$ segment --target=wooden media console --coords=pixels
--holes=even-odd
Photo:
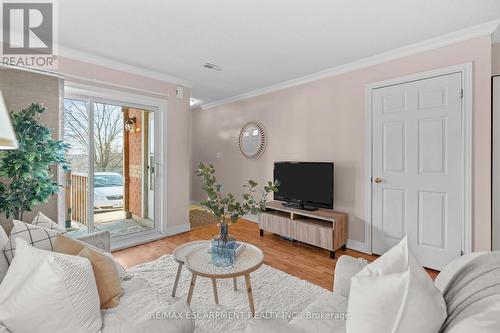
[[[310,211],[293,208],[284,207],[281,202],[273,201],[266,204],[266,210],[260,214],[259,220],[260,230],[260,235],[263,236],[263,231],[271,232],[278,235],[322,248],[329,250],[331,258],[335,258],[335,251],[341,247],[344,251],[347,241],[347,214],[326,209],[319,208],[315,211]]]

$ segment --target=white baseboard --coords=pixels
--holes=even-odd
[[[348,239],[346,247],[352,250],[368,254],[372,254],[371,249],[368,249],[367,244],[364,243],[356,240]]]
[[[189,223],[184,223],[186,224],[183,224],[171,227],[167,227],[165,234],[168,236],[170,236],[185,232],[190,231],[191,227]]]
[[[167,235],[156,232],[151,232],[153,233],[149,233],[142,235],[136,236],[131,238],[123,239],[112,241],[111,247],[111,251],[115,251],[147,243],[167,237]]]

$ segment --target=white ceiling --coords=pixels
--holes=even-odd
[[[500,0],[494,0],[296,0],[162,0],[59,0],[59,21],[60,41],[63,47],[95,55],[160,73],[188,80],[193,83],[192,96],[206,103],[234,96],[327,69],[499,18],[500,14]],[[201,68],[206,61],[223,67],[222,72]]]

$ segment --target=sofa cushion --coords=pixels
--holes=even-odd
[[[409,250],[406,237],[401,242],[372,263],[368,265],[352,278],[348,305],[349,319],[347,323],[347,332],[353,332],[376,333],[380,332],[433,333],[438,332],[447,315],[447,310],[442,294],[434,285],[431,279]]]
[[[4,280],[0,286],[0,322],[8,329],[13,332],[99,332],[102,323],[99,307],[99,299],[92,269],[90,262],[84,258],[59,254],[34,248],[21,238],[16,238],[17,253]]]
[[[167,305],[161,301],[159,296],[148,283],[145,279],[138,278],[133,279],[123,282],[122,286],[124,290],[120,303],[117,307],[100,311],[102,314],[103,325],[102,329],[103,333],[123,333],[121,332],[134,333],[146,332],[153,333],[157,332],[174,333],[190,333],[194,332],[194,320],[189,318],[190,309],[184,301],[179,301],[173,304]],[[168,315],[177,316],[176,318],[167,318]]]
[[[54,250],[53,243],[56,236],[62,233],[60,230],[51,230],[15,220],[13,222],[14,226],[11,232],[7,246],[3,250],[4,253],[8,262],[11,263],[15,255],[16,243],[15,239],[19,238],[24,240],[34,247],[45,250],[52,251]]]
[[[0,284],[7,273],[7,272],[9,268],[9,264],[6,257],[4,253],[4,249],[7,247],[8,243],[8,237],[5,232],[3,228],[0,226]]]
[[[345,333],[346,329],[347,303],[347,298],[339,294],[328,294],[310,304],[295,318],[289,321],[283,319],[263,320],[254,320],[250,321],[245,331],[247,333],[271,332],[276,333],[315,332],[319,333],[324,332],[341,333]]]
[[[500,295],[495,295],[480,300],[467,308],[454,319],[455,325],[442,331],[444,333],[469,333],[473,332],[490,333],[495,333],[500,332]]]
[[[346,321],[347,315],[348,299],[338,294],[331,294],[316,301],[307,306],[298,316],[290,322],[291,326],[307,331],[322,332],[346,332]]]
[[[481,251],[476,252],[461,256],[455,259],[444,267],[444,268],[436,277],[434,281],[435,286],[442,292],[443,292],[459,269],[476,258],[487,252]]]

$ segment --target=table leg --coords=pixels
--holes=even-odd
[[[215,304],[217,304],[218,306],[219,302],[217,288],[216,279],[214,278],[212,278],[213,293],[214,295]]]
[[[233,279],[233,283],[234,291],[237,291],[237,279],[235,276]]]
[[[172,293],[172,297],[175,297],[177,286],[178,288],[178,284],[180,277],[181,273],[183,264],[181,263],[179,263],[177,271],[173,288]]]
[[[196,279],[197,275],[193,273],[192,276],[191,282],[187,298],[187,302],[189,306],[191,303],[192,296],[196,281]]]
[[[253,317],[255,314],[255,308],[254,303],[252,290],[251,286],[250,277],[248,273],[246,275],[245,273],[245,278],[247,293],[250,310]]]

